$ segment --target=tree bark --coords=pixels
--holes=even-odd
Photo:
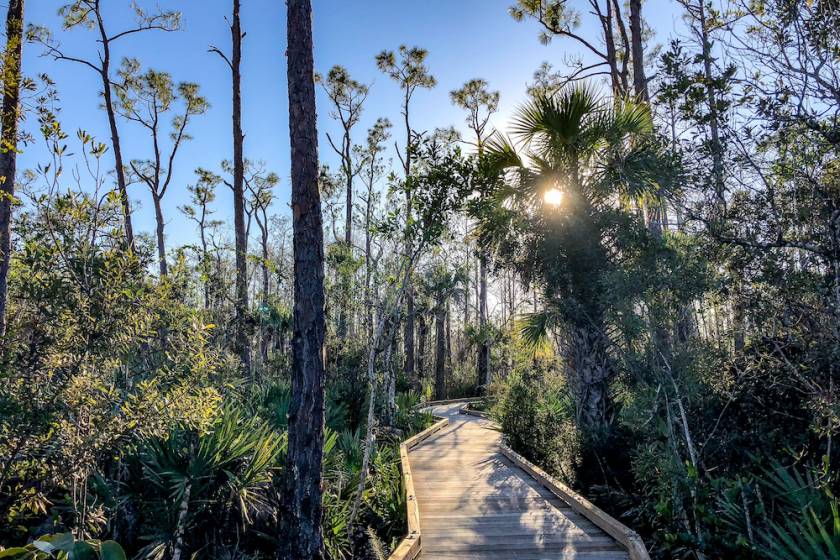
[[[610,407],[609,384],[612,377],[612,370],[606,342],[602,330],[598,325],[588,324],[579,324],[569,334],[568,344],[564,345],[567,374],[576,394],[578,423],[589,434],[598,434],[607,427],[607,412]]]
[[[479,259],[479,323],[481,340],[479,344],[477,359],[477,368],[479,392],[483,392],[486,388],[490,381],[489,363],[490,359],[490,349],[489,342],[486,338],[487,314],[487,261],[486,256],[482,253]]]
[[[641,15],[642,5],[642,0],[629,0],[630,14],[631,51],[633,66],[634,91],[637,99],[645,103],[649,102],[649,95],[645,73],[644,64],[644,56],[642,30],[642,19]]]
[[[164,221],[160,197],[153,188],[152,196],[155,213],[156,223],[156,236],[158,255],[160,277],[165,278],[168,273],[168,269],[166,257]]]
[[[95,13],[103,50],[102,54],[100,75],[103,88],[104,105],[108,118],[115,163],[115,168],[121,205],[123,211],[126,242],[130,249],[134,250],[134,235],[130,200],[127,190],[127,184],[122,156],[121,143],[114,105],[110,72],[111,53],[110,48],[110,40],[104,26],[104,21],[101,14],[100,2],[98,0],[95,5]]]
[[[417,375],[420,387],[422,387],[422,381],[425,376],[425,363],[426,345],[428,334],[428,328],[425,315],[421,313],[417,316],[418,330],[418,340],[417,363]]]
[[[443,302],[438,302],[435,312],[436,348],[435,373],[435,400],[442,400],[446,398],[445,369],[445,329],[446,311]]]
[[[232,56],[231,60],[233,105],[232,110],[233,138],[233,188],[234,210],[236,278],[235,283],[235,310],[236,316],[235,349],[240,358],[243,373],[248,377],[251,373],[251,363],[247,327],[248,298],[247,275],[247,240],[245,214],[243,135],[241,113],[242,108],[241,89],[241,47],[243,35],[241,30],[240,9],[240,0],[233,0],[233,15],[231,27],[232,41]]]
[[[268,310],[270,291],[270,280],[268,262],[269,257],[268,236],[268,226],[267,216],[264,215],[263,221],[264,223],[261,229],[262,269],[262,294],[263,304]],[[261,337],[260,350],[263,367],[267,364],[270,344],[270,333],[269,329],[264,327],[263,332]],[[264,214],[266,209],[263,209]]]
[[[24,0],[9,0],[6,26],[7,30],[7,41],[3,66],[3,99],[1,120],[2,124],[2,136],[0,148],[0,216],[0,250],[2,257],[0,264],[0,338],[4,346],[7,324],[8,278],[12,249],[12,231],[13,205],[15,194],[15,183],[20,92],[22,59]]]
[[[409,276],[409,285],[406,297],[406,320],[404,330],[404,350],[405,354],[404,373],[408,380],[414,380],[415,372],[415,354],[414,350],[415,328],[415,312],[414,291],[411,282],[411,276]],[[409,105],[410,97],[406,89],[403,112],[406,135],[406,146],[404,162],[404,170],[406,194],[406,223],[411,219],[412,207],[412,193],[410,187],[410,178],[412,158],[412,137],[409,118]],[[411,241],[406,240],[406,256],[412,254]]]
[[[324,426],[324,360],[325,314],[323,261],[324,257],[321,206],[318,184],[318,152],[312,38],[312,10],[310,0],[287,0],[287,76],[289,101],[294,259],[294,304],[292,398],[289,408],[287,470],[280,558],[291,560],[321,560],[324,556],[324,544],[322,532],[322,469]]]

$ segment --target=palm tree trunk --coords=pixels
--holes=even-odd
[[[2,122],[2,139],[0,143],[0,198],[0,251],[2,255],[0,262],[0,338],[5,339],[7,323],[8,278],[12,249],[12,233],[13,203],[15,195],[15,185],[18,127],[18,116],[21,77],[23,30],[24,0],[9,0],[6,26],[7,30],[7,41],[3,66],[3,84],[4,88],[1,120]]]
[[[489,363],[490,359],[490,351],[489,342],[486,338],[487,314],[487,261],[486,256],[482,253],[479,260],[480,279],[479,282],[479,323],[481,334],[481,341],[479,345],[477,359],[477,367],[479,391],[483,393],[490,381]]]
[[[608,345],[604,339],[602,328],[596,324],[586,323],[576,325],[568,335],[569,340],[564,349],[567,373],[576,393],[577,409],[577,416],[580,427],[590,434],[600,434],[607,426],[607,413],[610,407],[609,383],[613,375],[610,359],[607,352]]]
[[[417,316],[418,328],[418,340],[417,363],[417,375],[419,382],[419,386],[422,386],[422,381],[425,376],[425,363],[426,345],[428,334],[428,328],[425,315],[421,313]]]
[[[321,206],[318,184],[318,151],[313,63],[312,12],[310,0],[287,0],[287,73],[290,130],[295,294],[293,340],[292,398],[289,410],[287,468],[286,486],[280,557],[289,560],[321,560],[324,556],[324,543],[321,528],[322,467],[324,428],[324,362],[325,314],[323,261],[324,257]]]
[[[445,322],[446,316],[444,302],[438,302],[435,312],[436,344],[435,379],[435,400],[442,400],[446,398],[445,371]]]
[[[174,533],[175,542],[173,546],[172,560],[180,560],[182,556],[184,545],[184,538],[186,531],[186,526],[189,513],[189,507],[191,492],[191,480],[187,478],[182,498],[179,505],[175,534]]]

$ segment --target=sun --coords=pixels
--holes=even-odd
[[[563,200],[564,194],[561,190],[554,188],[550,188],[545,191],[543,195],[543,199],[545,203],[551,206],[555,207],[560,206]]]

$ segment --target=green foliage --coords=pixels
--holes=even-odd
[[[127,556],[120,545],[113,541],[76,541],[70,533],[47,535],[40,537],[24,547],[18,547],[0,550],[0,558],[5,558],[11,560],[47,560],[51,559],[62,560],[126,560]]]
[[[580,458],[581,446],[580,436],[574,426],[573,402],[563,381],[556,376],[542,372],[515,373],[503,383],[493,387],[493,394],[497,400],[491,411],[492,416],[498,421],[509,445],[516,451],[568,483],[576,482]]]

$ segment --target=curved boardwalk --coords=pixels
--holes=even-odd
[[[535,560],[540,559],[623,560],[628,558],[627,550],[591,522],[575,512],[564,502],[537,483],[529,474],[517,467],[498,451],[500,435],[487,420],[458,413],[462,405],[444,405],[432,408],[435,415],[448,417],[451,424],[408,451],[420,514],[423,560]]]

